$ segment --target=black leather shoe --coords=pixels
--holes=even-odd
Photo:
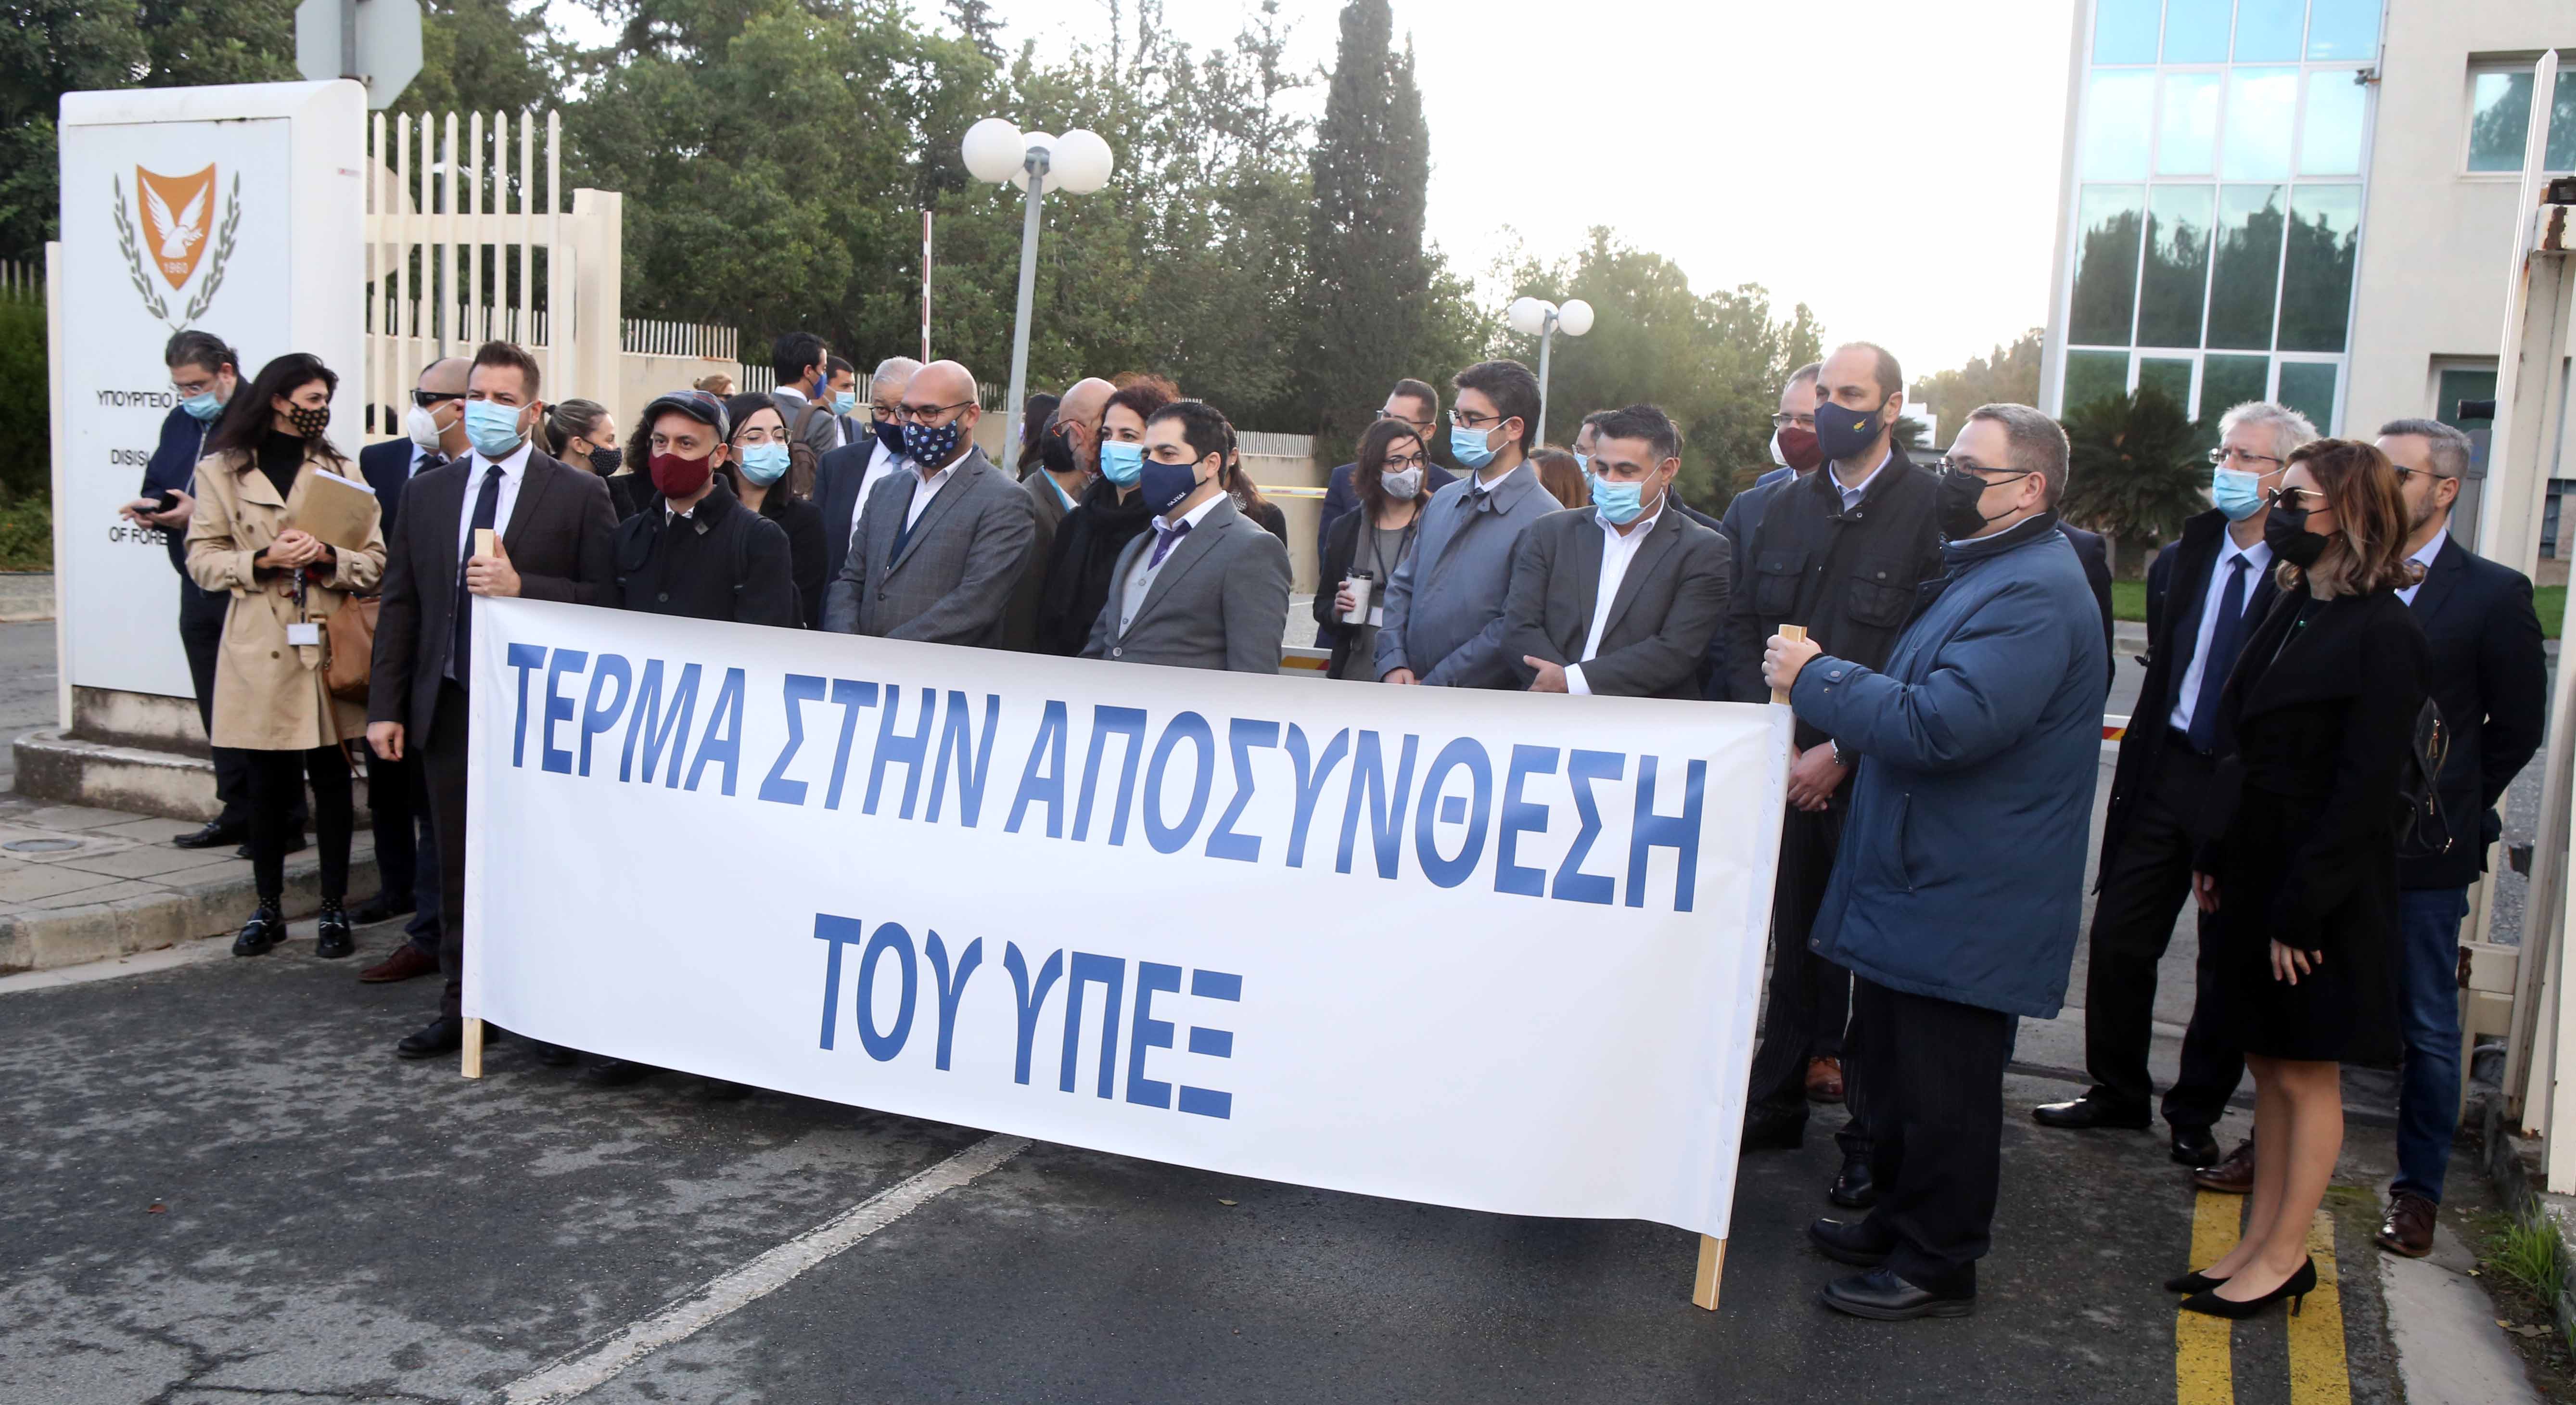
[[[300,831],[290,842],[282,854],[290,856],[303,851],[309,847],[309,841]],[[254,858],[250,845],[245,841],[235,852],[235,857],[246,860]]]
[[[1849,1209],[1869,1209],[1877,1203],[1879,1195],[1868,1159],[1847,1156],[1839,1173],[1828,1189],[1828,1199],[1834,1205]]]
[[[2033,1119],[2042,1125],[2062,1129],[2107,1129],[2140,1130],[2150,1126],[2151,1116],[2147,1108],[2123,1109],[2089,1094],[2070,1101],[2039,1106],[2033,1109]]]
[[[1944,1296],[1916,1286],[1883,1267],[1868,1273],[1836,1280],[1820,1291],[1820,1303],[1853,1316],[1885,1321],[1897,1321],[1925,1317],[1959,1317],[1974,1312],[1974,1296]]]
[[[390,920],[394,917],[413,913],[416,909],[416,901],[409,896],[398,898],[386,893],[380,893],[355,908],[351,915],[357,925],[370,925]]]
[[[230,953],[237,958],[266,955],[286,937],[286,927],[278,903],[263,900],[238,935]]]
[[[2210,1128],[2177,1126],[2172,1129],[2170,1154],[2173,1162],[2194,1168],[2212,1165],[2220,1159],[2220,1151]]]
[[[1829,1259],[1859,1267],[1874,1268],[1884,1263],[1892,1247],[1869,1232],[1865,1221],[1842,1221],[1821,1217],[1810,1224],[1807,1233],[1810,1243]]]
[[[1802,1146],[1806,1120],[1803,1115],[1791,1116],[1774,1116],[1747,1117],[1739,1143],[1741,1151],[1782,1150],[1796,1150]]]
[[[578,1062],[578,1052],[566,1046],[531,1040],[533,1057],[541,1065],[549,1067],[570,1067]]]
[[[583,1082],[602,1087],[621,1087],[635,1084],[663,1071],[657,1066],[627,1060],[607,1059],[585,1070],[581,1076]]]
[[[323,959],[339,959],[349,957],[355,950],[349,915],[338,900],[326,899],[318,916],[316,956]]]
[[[199,829],[175,837],[171,842],[177,847],[186,850],[197,850],[242,843],[247,837],[246,826],[236,822],[229,824],[219,821],[210,821]]]
[[[460,1017],[440,1016],[419,1030],[401,1040],[395,1049],[399,1057],[416,1060],[457,1052],[463,1044],[463,1024]]]

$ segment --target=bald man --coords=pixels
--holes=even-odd
[[[1036,502],[1044,535],[1050,538],[1054,528],[1081,498],[1096,467],[1100,426],[1110,397],[1116,390],[1110,381],[1087,377],[1066,390],[1041,438],[1042,471],[1029,475],[1022,484]],[[1041,541],[1039,555],[1043,559],[1047,542]]]
[[[972,439],[981,415],[974,376],[957,362],[940,360],[914,373],[896,410],[905,445],[903,467],[876,484],[864,501],[844,565],[828,591],[823,627],[836,632],[986,647],[1005,647],[1007,618],[1015,589],[1028,569],[1039,533],[1036,506],[1022,486],[991,465]]]

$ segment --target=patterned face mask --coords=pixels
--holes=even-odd
[[[903,427],[906,455],[916,463],[934,467],[944,466],[954,454],[960,435],[960,426],[956,423],[933,426],[907,422]]]
[[[327,404],[317,407],[290,406],[286,412],[288,419],[300,436],[309,439],[317,438],[325,432],[331,420],[331,407]]]

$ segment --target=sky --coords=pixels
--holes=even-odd
[[[2075,0],[1836,0],[1826,7],[1719,0],[1392,0],[1398,34],[1412,37],[1434,159],[1427,228],[1459,271],[1482,276],[1515,242],[1546,259],[1576,252],[1593,224],[1678,263],[1701,293],[1750,282],[1769,288],[1776,310],[1807,302],[1832,340],[1868,339],[1889,346],[1912,376],[1955,366],[2046,321]],[[1042,53],[1107,24],[1106,0],[991,0],[1010,48],[1034,38]],[[1279,0],[1299,67],[1330,66],[1341,0]],[[1253,8],[1251,0],[1165,0],[1166,21],[1192,44],[1225,44]],[[943,24],[939,0],[907,0],[925,24]],[[551,17],[576,33],[580,7],[557,3]]]

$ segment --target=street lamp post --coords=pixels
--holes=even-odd
[[[961,150],[968,171],[982,181],[1017,184],[1026,194],[1004,451],[1020,442],[1034,287],[1036,254],[1042,197],[1050,185],[1074,195],[1100,190],[1111,174],[1114,158],[1105,140],[1086,129],[1073,129],[1058,137],[1041,132],[1023,133],[1006,118],[986,118],[967,130]]]
[[[1533,297],[1521,297],[1511,304],[1507,314],[1509,325],[1520,334],[1541,337],[1541,348],[1538,375],[1541,403],[1535,443],[1546,444],[1546,410],[1553,335],[1560,330],[1569,336],[1579,337],[1587,333],[1593,325],[1593,308],[1583,300],[1569,300],[1561,306]]]

